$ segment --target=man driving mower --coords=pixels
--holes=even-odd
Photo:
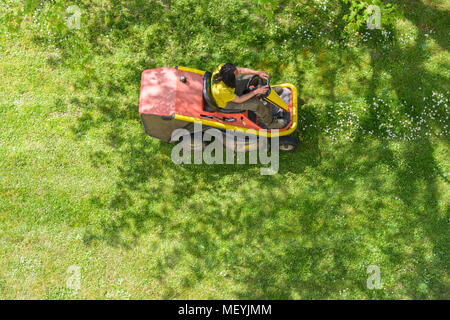
[[[230,63],[219,65],[212,75],[212,79],[211,92],[216,103],[219,108],[232,109],[243,109],[253,111],[257,116],[259,121],[263,123],[268,129],[280,129],[285,127],[286,123],[284,119],[273,119],[271,111],[257,96],[267,93],[269,87],[266,85],[244,94],[248,81],[253,75],[257,75],[261,78],[268,79],[269,77],[267,73],[262,71],[257,71],[250,69],[237,67]],[[280,87],[273,87],[276,93],[279,94],[284,90]]]

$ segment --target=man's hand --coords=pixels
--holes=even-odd
[[[241,96],[237,96],[231,101],[237,103],[242,103],[254,97],[259,94],[264,94],[268,92],[269,87],[267,85],[258,88],[248,93]]]
[[[269,79],[269,76],[266,72],[262,71],[257,71],[257,73],[256,73],[260,78]]]
[[[257,95],[262,94],[266,94],[269,88],[267,85],[265,86],[263,86],[258,88],[253,91],[254,94]]]

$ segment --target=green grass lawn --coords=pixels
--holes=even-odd
[[[314,1],[282,1],[272,17],[254,13],[250,1],[130,1],[128,6],[116,1],[78,1],[83,13],[80,31],[59,34],[45,23],[53,4],[44,2],[21,20],[2,19],[0,29],[0,255],[0,299],[449,299],[450,197],[449,129],[450,61],[448,32],[450,1],[394,1],[404,16],[384,31],[346,32],[342,19],[345,9],[339,1],[328,1],[328,11]],[[229,61],[244,67],[266,70],[276,82],[291,82],[300,89],[300,146],[294,153],[280,155],[279,174],[262,177],[259,165],[177,165],[171,162],[171,145],[145,135],[138,112],[141,71],[161,66],[183,65],[211,71],[220,63]],[[382,289],[367,289],[367,266],[380,267]],[[70,265],[81,269],[81,286],[78,292],[67,287]],[[15,12],[20,1],[1,1],[0,14]]]

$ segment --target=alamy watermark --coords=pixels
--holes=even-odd
[[[73,290],[76,294],[81,287],[81,269],[79,266],[73,265],[69,266],[66,272],[69,276],[66,282],[66,286],[67,288]]]
[[[75,5],[71,5],[73,6],[69,6],[66,10],[66,14],[68,14],[67,21],[67,25],[69,29],[74,30],[79,30],[81,26],[81,17],[82,13],[80,8]]]
[[[171,140],[179,143],[172,148],[171,158],[174,163],[179,164],[245,164],[247,152],[249,160],[247,164],[254,164],[271,165],[267,167],[260,168],[260,175],[273,175],[277,173],[279,168],[279,143],[278,130],[271,130],[271,134],[275,137],[268,138],[264,135],[269,132],[266,130],[259,130],[260,134],[256,135],[256,130],[245,130],[246,133],[228,129],[224,131],[214,128],[209,128],[204,131],[201,123],[194,122],[194,134],[184,128],[173,130]],[[224,145],[225,147],[225,163],[224,160]]]
[[[367,267],[367,273],[371,275],[367,279],[366,285],[367,283],[367,288],[371,290],[376,289],[381,289],[381,279],[380,268],[376,265],[371,265]]]
[[[375,29],[381,29],[381,10],[379,6],[373,5],[369,5],[367,10],[368,14],[371,14],[367,21],[367,28],[372,30]]]

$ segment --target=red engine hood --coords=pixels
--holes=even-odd
[[[203,76],[199,74],[190,72],[183,71],[173,68],[160,68],[145,70],[142,74],[139,107],[140,114],[150,114],[162,116],[171,116],[175,113],[183,115],[190,115],[197,110],[201,110],[203,103],[202,93],[203,85]],[[181,76],[186,76],[186,82],[180,81]]]

